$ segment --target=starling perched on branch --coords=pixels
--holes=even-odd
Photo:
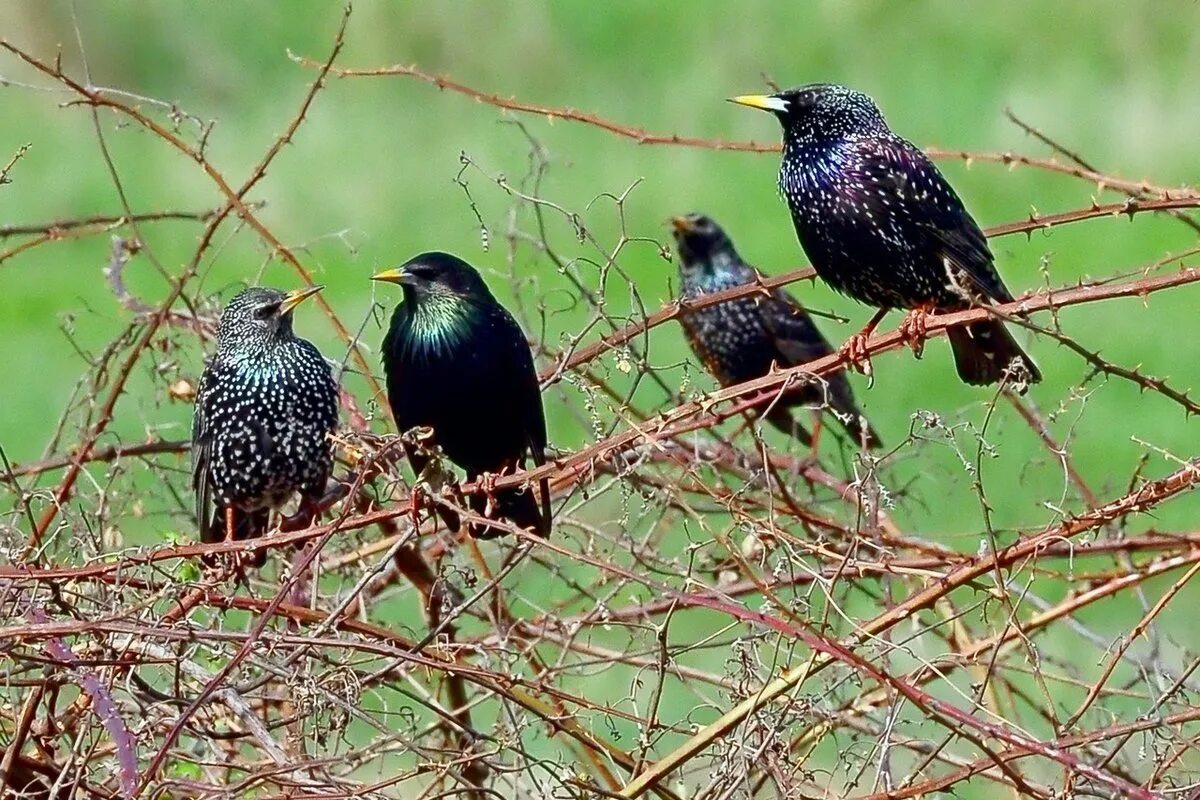
[[[755,294],[685,312],[679,317],[692,349],[723,387],[766,376],[774,364],[779,368],[793,367],[828,355],[834,352],[809,315],[781,288],[766,296]],[[742,260],[724,230],[707,216],[692,214],[671,220],[679,257],[683,297],[693,298],[760,281],[757,271]],[[840,372],[792,390],[772,404],[765,418],[777,428],[810,445],[811,435],[793,417],[791,409],[798,406],[827,407],[859,446],[878,447],[880,440],[858,408],[844,373]]]
[[[293,308],[322,289],[318,286],[287,293],[269,288],[250,288],[238,294],[226,306],[220,320],[217,352],[204,369],[197,392],[193,424],[193,482],[201,541],[241,540],[260,536],[268,529],[270,514],[298,492],[306,508],[322,497],[333,465],[329,435],[336,427],[338,411],[337,387],[329,367],[315,346],[292,332]]]
[[[865,330],[846,344],[853,360],[861,359],[864,341],[884,314],[892,308],[911,309],[902,327],[918,356],[924,339],[925,315],[933,311],[953,311],[1014,300],[996,270],[983,233],[933,163],[913,144],[891,132],[871,97],[843,86],[816,84],[771,95],[732,97],[732,102],[772,112],[783,126],[783,153],[778,184],[787,201],[799,240],[818,275],[836,290],[881,309]],[[1042,375],[999,320],[991,319],[947,330],[959,375],[969,385],[993,384],[1007,376],[1019,386],[1040,381]]]
[[[523,467],[527,454],[537,466],[544,464],[547,436],[538,380],[529,345],[517,322],[493,296],[476,269],[451,254],[431,252],[416,256],[402,266],[373,276],[373,280],[401,284],[405,300],[396,308],[383,343],[383,363],[392,413],[401,432],[425,425],[433,429],[433,440],[450,460],[466,471],[468,479],[489,482],[498,474]],[[547,535],[551,524],[548,481],[542,478],[540,506],[532,486],[472,494],[468,501],[472,510]],[[409,446],[408,455],[417,474],[425,468],[428,458]],[[490,528],[471,525],[471,535],[487,538]],[[458,519],[448,518],[447,524],[458,528]]]

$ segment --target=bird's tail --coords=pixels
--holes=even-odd
[[[780,431],[794,438],[804,446],[812,446],[812,437],[808,430],[795,419],[790,409],[782,406],[778,406],[770,411],[766,416],[767,421]]]
[[[270,522],[270,509],[260,509],[255,511],[235,510],[233,535],[227,537],[225,526],[225,510],[219,507],[213,511],[210,524],[202,533],[202,540],[207,543],[220,542],[228,540],[239,541],[260,537],[267,532]],[[259,550],[254,553],[253,566],[260,566],[265,562],[266,550]],[[215,563],[216,559],[205,559],[205,563]]]
[[[547,505],[539,505],[537,493],[531,488],[520,487],[508,489],[499,489],[494,494],[490,518],[509,521],[518,527],[532,529],[534,533],[544,537],[549,534],[550,524]],[[482,525],[472,525],[469,530],[472,536],[485,539],[503,535],[502,531]],[[472,510],[483,516],[487,509],[487,496],[481,493],[476,493],[469,496],[468,501]],[[548,498],[548,487],[544,481],[541,487],[543,495]]]
[[[999,382],[1007,371],[1016,382],[1016,388],[1023,392],[1023,386],[1040,382],[1042,377],[1039,369],[999,320],[987,320],[961,327],[951,328],[948,335],[959,376],[966,383],[972,385],[987,385]]]

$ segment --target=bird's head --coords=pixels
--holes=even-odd
[[[399,284],[403,289],[406,302],[413,302],[418,308],[427,301],[463,300],[475,302],[490,300],[492,296],[485,282],[473,267],[458,257],[442,252],[428,252],[414,257],[399,267],[382,271],[372,276],[372,280]]]
[[[248,288],[235,296],[226,306],[221,317],[218,336],[219,347],[225,351],[252,343],[266,343],[293,337],[292,318],[293,310],[303,301],[313,296],[325,287],[318,285],[286,293],[273,288],[261,287]]]
[[[684,216],[673,217],[670,222],[682,271],[686,277],[690,273],[700,273],[720,269],[725,262],[730,260],[737,261],[737,255],[732,243],[723,229],[709,217],[696,213],[691,213]]]
[[[730,102],[774,113],[784,130],[785,140],[803,143],[819,143],[835,141],[856,136],[885,133],[889,130],[880,110],[872,98],[861,92],[836,84],[812,84],[768,95],[747,95],[731,98]]]

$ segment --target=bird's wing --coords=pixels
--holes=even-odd
[[[781,367],[800,365],[821,358],[834,352],[828,341],[822,334],[809,314],[792,297],[781,290],[777,290],[771,306],[763,315],[768,329],[775,338],[776,347],[783,359],[780,363]],[[860,414],[844,372],[838,371],[825,376],[823,380],[828,405],[835,411],[854,417]]]
[[[780,357],[778,361],[781,367],[800,365],[832,353],[831,347],[802,306],[783,290],[776,290],[770,298],[761,300],[762,319],[773,338]]]
[[[858,198],[876,220],[894,219],[907,230],[918,230],[922,236],[918,246],[941,258],[969,283],[963,288],[967,293],[1002,302],[1012,301],[1012,297],[996,270],[985,236],[956,193],[929,158],[916,146],[902,139],[868,139],[856,143],[863,174],[858,177],[867,188]]]
[[[207,541],[210,533],[210,524],[211,492],[209,470],[212,440],[207,419],[206,406],[208,397],[213,381],[214,368],[211,364],[205,368],[200,380],[195,402],[192,431],[192,482],[195,499],[195,513],[201,541]]]
[[[519,405],[525,436],[530,454],[535,465],[540,466],[545,465],[545,451],[548,443],[546,425],[537,372],[532,355],[523,331],[513,317],[501,307],[505,319],[504,326],[510,328],[511,333],[508,337],[514,347],[513,364],[517,373],[516,381],[517,393],[515,400]],[[548,529],[551,518],[548,480],[544,478],[541,482],[542,514]]]
[[[510,363],[515,373],[512,377],[515,389],[514,401],[518,403],[519,417],[535,458],[541,458],[547,445],[547,434],[538,378],[531,351],[524,333],[517,322],[506,309],[498,306],[502,316],[501,326],[504,338],[511,343],[513,350]]]

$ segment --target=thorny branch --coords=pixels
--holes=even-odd
[[[1167,379],[1101,355],[1059,312],[1077,305],[1123,322],[1131,299],[1196,291],[1195,251],[1147,266],[1094,265],[1086,283],[1029,290],[1007,305],[931,317],[929,336],[999,314],[1056,363],[1056,376],[1023,400],[1006,389],[956,415],[914,408],[908,430],[888,430],[889,451],[867,456],[827,440],[803,453],[752,421],[788,387],[847,367],[838,354],[717,391],[669,347],[659,329],[694,309],[813,277],[803,268],[688,303],[666,300],[648,312],[627,267],[665,252],[650,227],[626,216],[631,186],[579,211],[544,193],[544,174],[555,165],[528,125],[517,127],[530,150],[526,176],[515,181],[464,156],[447,168],[508,265],[551,263],[538,298],[520,297],[560,446],[549,465],[499,477],[497,488],[551,479],[557,524],[548,541],[512,529],[497,543],[460,542],[415,511],[386,420],[369,422],[350,391],[337,444],[340,486],[323,521],[248,542],[198,544],[192,535],[184,441],[155,425],[148,408],[191,399],[173,359],[198,357],[216,321],[189,306],[192,277],[231,215],[309,282],[310,271],[263,222],[247,195],[306,121],[312,101],[329,76],[411,77],[504,111],[578,122],[642,144],[772,153],[776,146],[659,135],[584,112],[494,95],[414,67],[338,69],[348,10],[326,61],[293,60],[320,70],[296,112],[240,187],[209,159],[207,125],[194,142],[180,130],[178,106],[72,78],[61,66],[6,41],[0,47],[89,109],[108,108],[175,151],[220,190],[215,210],[99,214],[2,227],[0,237],[17,239],[0,263],[72,237],[112,236],[93,272],[131,319],[98,354],[80,350],[84,376],[38,459],[15,465],[0,448],[0,541],[12,562],[0,566],[0,652],[5,653],[0,786],[31,797],[433,796],[510,797],[915,797],[988,783],[1028,796],[1187,797],[1198,789],[1200,652],[1170,619],[1200,573],[1200,534],[1186,510],[1200,476],[1188,372]],[[1056,157],[930,150],[933,156],[1058,172],[1127,198],[994,226],[989,237],[1048,231],[1088,220],[1115,232],[1115,220],[1147,212],[1188,215],[1200,193],[1114,177],[1013,116]],[[1130,387],[1175,427],[1176,439],[1137,442],[1137,457],[1097,473],[1081,454],[1104,443],[1089,425],[1099,401]],[[138,297],[123,281],[124,265],[143,245],[134,224],[190,219],[204,226],[196,250],[160,296]],[[199,557],[256,551],[272,555],[261,574],[199,568]],[[1006,521],[956,516],[948,533],[922,506],[948,506],[962,496]],[[872,337],[868,354],[919,369],[894,329]],[[325,305],[329,321],[377,392],[350,325]],[[125,441],[111,431],[118,413],[144,416],[146,436]],[[20,192],[20,150],[0,173],[5,192]],[[490,190],[510,205],[502,219],[489,219],[480,200]],[[1014,461],[1012,488],[979,465]],[[595,234],[607,213],[620,231],[611,241]],[[469,167],[488,180],[467,188]]]

